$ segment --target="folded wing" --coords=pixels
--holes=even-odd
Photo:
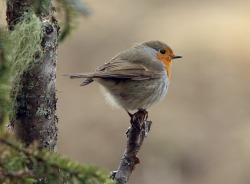
[[[84,73],[72,74],[66,75],[72,78],[88,78],[80,85],[86,85],[92,82],[94,78],[121,79],[139,80],[143,80],[154,79],[159,78],[166,74],[164,72],[160,71],[156,71],[149,69],[141,64],[134,62],[133,63],[126,60],[114,60],[110,61],[112,62],[106,63],[97,69],[90,73]]]

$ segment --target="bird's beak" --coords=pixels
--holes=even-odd
[[[172,59],[176,59],[181,58],[183,57],[179,55],[172,55]]]

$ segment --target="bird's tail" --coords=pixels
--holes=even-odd
[[[79,78],[86,78],[80,85],[80,86],[84,86],[89,84],[90,83],[94,81],[92,78],[93,76],[90,74],[85,74],[78,73],[74,74],[69,74],[63,75],[69,77],[72,79]]]
[[[80,78],[90,78],[94,77],[90,74],[78,73],[74,73],[76,74],[65,74],[64,76],[70,77],[71,79]]]

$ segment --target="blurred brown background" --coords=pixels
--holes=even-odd
[[[80,87],[81,80],[70,80],[62,76],[63,74],[90,71],[106,62],[119,52],[131,46],[135,43],[152,40],[160,40],[170,45],[176,53],[182,55],[183,59],[175,60],[172,67],[172,77],[170,87],[166,97],[163,101],[149,109],[149,119],[153,121],[152,129],[139,153],[140,162],[130,179],[129,184],[163,184],[167,183],[176,184],[250,184],[250,178],[249,172],[250,166],[250,25],[250,0],[193,1],[143,0],[132,1],[110,0],[103,1],[95,0],[88,0],[88,4],[94,12],[88,19],[80,18],[78,27],[69,38],[59,48],[57,83],[58,96],[59,138],[58,151],[82,163],[89,163],[99,165],[110,171],[117,169],[126,141],[125,132],[129,126],[129,116],[122,110],[116,110],[106,104],[103,96],[100,92],[98,84],[94,83],[85,87]]]

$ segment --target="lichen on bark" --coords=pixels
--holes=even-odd
[[[58,32],[59,27],[56,21],[53,17],[53,8],[50,0],[43,0],[43,1],[47,8],[38,10],[32,3],[34,1],[25,0],[27,1],[7,1],[7,21],[10,32],[13,53],[11,58],[13,71],[12,95],[13,105],[13,111],[11,121],[11,126],[17,138],[28,145],[36,141],[40,142],[41,149],[46,148],[54,150],[56,146],[57,136],[57,118],[55,114],[56,106],[56,87],[55,89],[56,77],[57,47]]]

